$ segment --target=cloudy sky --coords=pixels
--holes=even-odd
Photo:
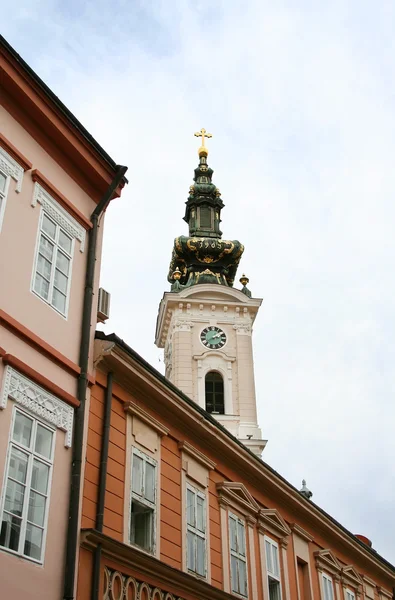
[[[391,0],[280,1],[258,0],[67,0],[19,0],[2,23],[2,33],[119,164],[128,164],[130,182],[121,199],[113,203],[107,215],[101,284],[112,293],[112,317],[104,330],[116,332],[156,367],[162,371],[161,352],[153,344],[158,303],[168,285],[166,277],[174,237],[188,231],[182,217],[197,158],[198,143],[192,132],[203,127],[212,132],[209,161],[226,206],[222,214],[224,238],[241,240],[246,247],[240,270],[248,274],[253,295],[264,299],[254,330],[254,341],[259,419],[268,442],[263,458],[298,488],[303,476],[314,493],[313,500],[353,532],[368,535],[377,551],[395,564],[394,536],[395,526],[394,278],[395,168],[395,39],[393,33],[395,5]]]

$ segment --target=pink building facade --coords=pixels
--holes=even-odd
[[[112,197],[119,196],[125,180],[114,162],[6,42],[1,37],[0,44],[0,387],[0,478],[1,485],[0,574],[0,596],[6,598],[37,597],[51,599],[62,597],[68,535],[70,528],[69,503],[75,429],[75,414],[79,412],[79,430],[83,430],[85,398],[89,404],[90,387],[93,383],[91,350],[96,322],[103,221],[91,218],[99,204],[104,211]],[[89,250],[96,260],[96,268],[91,270],[92,287],[86,291]],[[72,552],[67,558],[69,574],[74,570]],[[82,330],[85,326],[85,351],[81,349]],[[74,488],[74,498],[79,494],[79,485]]]

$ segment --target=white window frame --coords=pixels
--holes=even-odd
[[[69,306],[72,275],[75,239],[49,212],[42,208],[40,214],[38,231],[34,259],[34,263],[31,284],[31,291],[38,297],[56,311],[60,315],[67,319]],[[41,235],[54,246],[49,284],[49,294],[47,299],[34,289],[36,275],[38,272],[38,261],[40,249],[40,245]],[[53,298],[55,273],[56,271],[56,262],[58,253],[64,254],[69,261],[69,270],[66,294],[65,311],[63,312],[56,307],[52,302]],[[43,229],[43,224],[44,216],[51,220],[55,227],[55,239],[52,239]],[[63,249],[59,244],[59,233],[61,232],[71,240],[71,248],[70,253]]]
[[[229,511],[228,516],[229,544],[230,575],[231,589],[231,594],[244,598],[248,598],[248,572],[247,549],[247,540],[246,523],[244,519]],[[242,561],[245,565],[246,590],[245,594],[233,588],[234,584],[232,577],[232,567],[231,563],[232,559],[232,556],[238,560],[237,565]],[[231,545],[231,519],[236,520],[236,534],[237,546],[239,546],[240,542],[238,538],[238,524],[242,525],[244,532],[244,544],[245,556],[237,550],[232,550]],[[237,584],[238,586],[240,582],[238,580]]]
[[[207,578],[207,499],[206,494],[199,489],[193,486],[188,481],[186,484],[186,500],[185,504],[186,522],[186,531],[187,535],[186,546],[186,564],[188,572],[205,579]],[[189,564],[188,547],[189,549],[188,540],[188,533],[194,534],[195,538],[198,537],[204,541],[204,574],[200,573],[196,570],[190,569],[188,565]],[[202,531],[188,522],[188,491],[194,494],[194,511],[197,516],[197,499],[198,497],[203,500],[203,524],[204,530]],[[197,565],[197,542],[194,543],[195,561],[195,565]]]
[[[345,600],[355,600],[356,598],[355,594],[351,589],[347,588],[346,588],[344,592],[345,596]]]
[[[26,482],[21,520],[21,526],[18,550],[14,550],[5,546],[0,546],[0,550],[20,557],[38,564],[43,564],[45,555],[45,550],[48,525],[48,519],[50,502],[52,478],[54,459],[56,436],[56,428],[51,427],[47,422],[26,410],[22,409],[18,406],[14,406],[10,429],[8,444],[7,459],[3,482],[2,495],[0,505],[0,528],[3,521],[3,515],[5,511],[6,490],[9,477],[10,460],[12,447],[28,455],[28,464],[26,478]],[[29,502],[31,489],[32,469],[33,462],[35,458],[49,467],[47,494],[40,494],[46,497],[46,504],[42,528],[32,523],[36,527],[43,529],[42,545],[40,560],[24,554],[24,549],[28,519]],[[21,414],[33,421],[31,439],[29,448],[20,443],[13,440],[14,427],[17,414]],[[37,424],[53,433],[52,434],[52,444],[50,458],[45,457],[34,451],[33,445],[36,438]],[[6,514],[12,514],[7,511]]]
[[[5,178],[5,187],[3,193],[0,189],[0,232],[1,232],[5,211],[8,196],[11,177],[7,172],[5,169],[1,168],[1,164],[0,166],[0,174],[4,176]]]
[[[156,555],[156,549],[157,541],[156,537],[157,527],[157,512],[158,490],[158,462],[154,459],[137,448],[133,447],[132,452],[130,471],[131,475],[130,484],[129,520],[129,527],[128,536],[129,544],[135,548],[154,556]],[[132,541],[132,510],[131,512],[133,498],[139,503],[148,507],[153,511],[152,520],[152,541],[151,548],[147,549],[133,542]],[[155,467],[154,486],[154,503],[148,500],[133,490],[133,460],[134,454],[143,460],[143,483],[145,480],[145,464],[148,463]]]
[[[279,592],[280,596],[279,600],[281,600],[282,596],[281,574],[280,555],[280,551],[278,543],[268,536],[264,536],[265,550],[266,563],[266,567],[268,579],[268,584],[269,596],[270,598],[270,580],[278,582],[279,586]],[[270,565],[269,562],[269,552],[270,554]],[[272,550],[275,549],[275,552]]]
[[[323,572],[322,575],[322,588],[323,600],[335,600],[335,596],[334,589],[333,580],[330,576]],[[325,585],[325,579],[330,585],[332,598],[328,597],[325,590],[326,590]]]

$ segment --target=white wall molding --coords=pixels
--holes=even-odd
[[[38,385],[8,365],[5,370],[3,387],[0,399],[0,409],[6,409],[8,398],[10,398],[28,409],[33,413],[49,423],[66,432],[65,441],[65,446],[70,448],[72,439],[73,422],[74,412],[73,408]]]
[[[84,253],[86,235],[86,231],[44,188],[36,181],[34,188],[34,191],[31,206],[36,207],[37,203],[40,203],[48,214],[52,218],[71,236],[79,240],[80,242],[80,251]]]
[[[21,191],[24,172],[23,167],[0,146],[0,168],[8,175],[17,182],[15,192],[20,193]]]

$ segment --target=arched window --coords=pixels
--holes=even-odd
[[[206,409],[209,413],[216,414],[224,414],[224,385],[222,377],[218,372],[212,372],[207,373],[205,380],[205,391]]]

